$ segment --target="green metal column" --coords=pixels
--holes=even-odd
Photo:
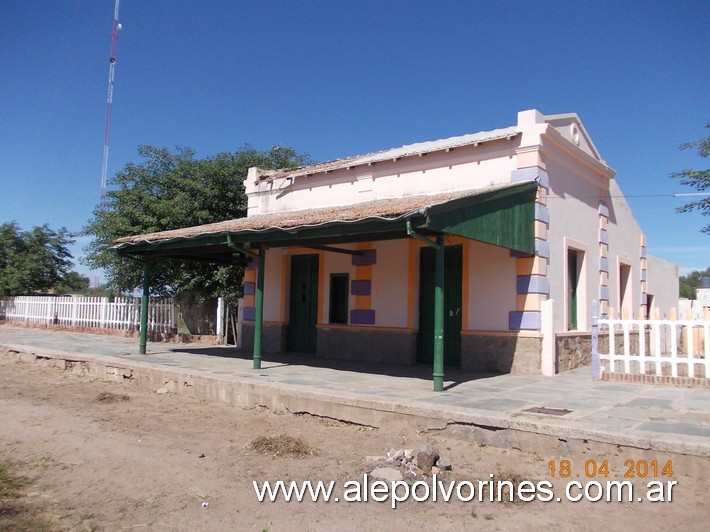
[[[140,333],[139,340],[139,354],[146,354],[147,334],[148,312],[149,295],[150,275],[150,264],[146,261],[144,264],[143,277],[143,289],[141,301]]]
[[[437,245],[435,248],[435,282],[434,305],[434,338],[433,361],[433,381],[434,391],[442,391],[444,378],[444,282],[445,278],[444,271],[445,244],[443,236],[438,236],[436,240]]]
[[[265,257],[266,250],[260,247],[257,259],[257,280],[256,289],[254,339],[253,364],[253,369],[261,369],[261,354],[262,334],[263,312],[264,269]]]

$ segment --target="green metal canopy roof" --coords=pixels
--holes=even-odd
[[[418,234],[439,235],[456,235],[527,253],[534,254],[534,210],[537,182],[529,182],[494,186],[483,189],[379,200],[358,204],[252,216],[218,223],[135,236],[124,237],[114,241],[112,248],[121,254],[146,260],[164,258],[222,263],[234,263],[234,252],[252,248],[290,247],[295,246],[311,247],[354,242],[407,238],[407,221]]]

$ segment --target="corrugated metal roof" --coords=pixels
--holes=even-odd
[[[509,127],[442,139],[411,144],[400,147],[332,161],[304,167],[291,171],[280,171],[264,173],[262,178],[287,177],[296,177],[345,168],[386,161],[427,153],[482,143],[495,140],[508,139],[520,134],[516,126]]]
[[[139,243],[153,243],[176,239],[193,238],[210,235],[243,231],[259,232],[274,229],[292,229],[317,226],[332,223],[355,222],[371,219],[393,220],[410,216],[421,210],[456,199],[519,186],[521,183],[498,185],[471,190],[456,191],[436,194],[383,199],[343,206],[337,206],[257,215],[215,223],[141,235],[122,237],[113,242],[114,247]]]

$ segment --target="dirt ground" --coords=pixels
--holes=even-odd
[[[551,477],[549,461],[554,460],[559,473],[561,457],[485,447],[431,433],[420,433],[404,424],[379,429],[350,425],[335,421],[256,409],[243,409],[138,388],[131,383],[117,384],[93,380],[51,367],[0,357],[0,462],[9,463],[24,480],[23,501],[43,514],[54,529],[60,530],[358,530],[362,529],[429,530],[521,530],[550,528],[554,530],[702,530],[708,491],[707,460],[682,460],[678,457],[657,456],[659,464],[674,458],[673,477],[659,475],[656,480],[676,480],[672,502],[571,502],[564,500],[565,479]],[[285,480],[337,481],[335,492],[342,497],[347,480],[363,481],[363,475],[379,465],[366,457],[384,455],[391,449],[418,448],[426,444],[434,446],[453,463],[453,471],[441,473],[446,480],[488,480],[493,473],[498,478],[551,482],[563,502],[441,502],[402,502],[393,510],[390,502],[284,502],[258,502],[252,482]],[[250,443],[260,437],[281,435],[302,439],[315,450],[304,457],[265,455],[250,449]],[[610,479],[625,472],[624,460],[636,458],[622,450],[609,457],[590,451],[587,457],[573,458],[573,471],[584,470],[585,460],[608,461]],[[645,484],[654,478],[636,479],[634,496],[645,492]],[[607,481],[603,476],[583,478],[578,480]]]

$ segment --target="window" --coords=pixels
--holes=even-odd
[[[567,259],[568,272],[567,293],[568,291],[567,310],[567,326],[568,330],[578,330],[579,289],[580,272],[582,260],[582,253],[572,249],[568,249],[568,261]]]
[[[619,318],[626,319],[633,319],[633,314],[632,290],[631,275],[631,266],[626,264],[620,263],[619,268]]]
[[[348,318],[349,278],[347,274],[331,274],[330,279],[330,289],[329,322],[332,324],[348,324]]]

